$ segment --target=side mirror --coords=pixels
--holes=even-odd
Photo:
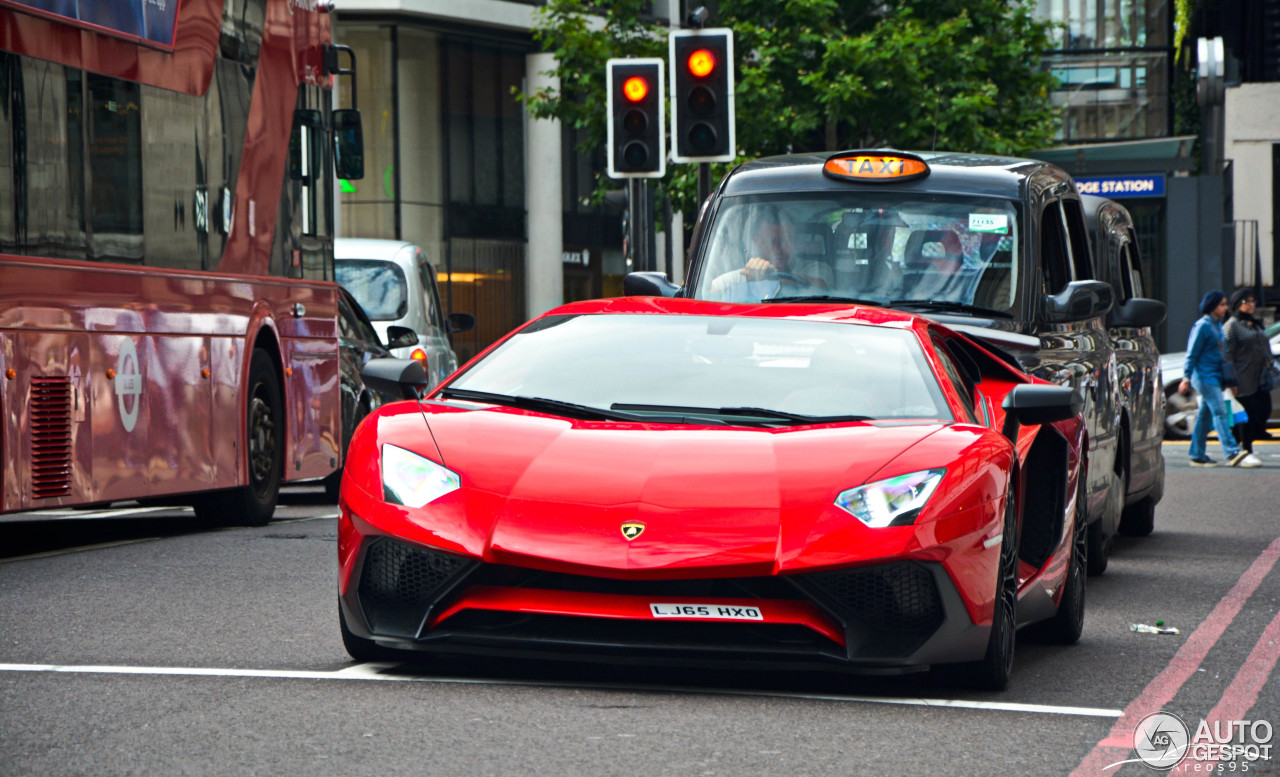
[[[412,359],[401,359],[381,358],[372,360],[365,364],[361,372],[362,378],[368,387],[390,399],[418,399],[429,384],[425,368],[420,362]]]
[[[1113,312],[1111,326],[1122,327],[1140,328],[1157,326],[1165,320],[1167,313],[1167,306],[1163,302],[1152,299],[1135,297],[1116,307]]]
[[[1002,404],[1005,415],[1003,433],[1011,440],[1015,440],[1020,425],[1037,425],[1067,420],[1080,414],[1084,404],[1082,395],[1072,387],[1038,384],[1025,384],[1014,387],[1006,396]]]
[[[625,296],[651,296],[674,297],[681,288],[671,282],[664,273],[646,271],[646,272],[630,272],[623,278],[623,288]]]
[[[358,180],[364,178],[362,125],[359,111],[355,109],[340,109],[333,111],[335,172],[337,178],[345,180]]]
[[[401,326],[391,325],[387,329],[388,341],[387,348],[403,348],[419,344],[419,338],[417,334],[413,329]]]
[[[1059,294],[1046,296],[1046,319],[1052,323],[1065,323],[1084,320],[1104,315],[1112,308],[1114,301],[1114,292],[1110,285],[1101,281],[1071,281]]]
[[[468,331],[474,328],[476,324],[475,316],[469,313],[452,313],[448,316],[447,323],[448,334],[452,334]]]

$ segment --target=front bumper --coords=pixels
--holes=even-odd
[[[388,536],[366,535],[362,540],[341,606],[351,632],[389,648],[430,652],[661,664],[766,666],[893,673],[924,669],[934,664],[981,659],[990,627],[975,625],[944,565],[931,561],[895,560],[829,571],[757,577],[628,580],[562,573],[482,562]],[[729,620],[711,617],[654,617],[651,604],[704,605],[723,613],[754,612],[758,618]]]

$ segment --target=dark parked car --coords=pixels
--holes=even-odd
[[[391,351],[381,340],[372,323],[360,305],[345,287],[339,286],[339,348],[341,428],[344,456],[355,429],[364,418],[382,403],[382,397],[366,385],[361,373],[364,365],[372,359],[390,357]],[[407,327],[391,326],[388,330],[395,348],[418,343],[417,333]],[[337,499],[342,473],[341,468],[324,480],[326,492],[333,500]]]
[[[911,154],[887,149],[828,154],[783,156],[752,161],[731,170],[702,208],[692,236],[686,287],[678,289],[657,273],[630,274],[623,284],[629,294],[665,294],[728,302],[776,303],[826,301],[871,304],[922,314],[1001,348],[1027,373],[1081,391],[1089,444],[1086,461],[1090,574],[1101,574],[1124,507],[1123,462],[1118,462],[1120,406],[1116,387],[1116,360],[1104,320],[1115,299],[1110,284],[1095,279],[1084,209],[1072,178],[1058,167],[1034,160],[942,152]]]
[[[1160,376],[1160,356],[1151,329],[1163,321],[1167,311],[1163,302],[1145,297],[1145,286],[1134,224],[1128,211],[1116,201],[1085,194],[1082,199],[1088,224],[1093,233],[1096,277],[1110,283],[1116,295],[1116,304],[1105,319],[1115,355],[1120,416],[1117,459],[1126,497],[1119,532],[1129,536],[1145,536],[1153,530],[1156,505],[1162,497],[1164,488],[1163,425],[1163,394]]]

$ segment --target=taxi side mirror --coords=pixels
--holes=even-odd
[[[458,333],[468,331],[474,328],[476,324],[476,320],[474,315],[469,313],[456,312],[449,314],[447,321],[447,329],[449,334]]]
[[[1167,306],[1163,302],[1153,299],[1134,297],[1116,307],[1113,313],[1111,325],[1117,327],[1141,328],[1157,326],[1165,320],[1167,313]]]
[[[394,325],[390,325],[387,330],[388,336],[388,348],[402,348],[419,344],[419,338],[416,332],[412,328]]]
[[[647,271],[645,272],[630,272],[623,278],[623,288],[625,296],[652,296],[673,297],[678,296],[681,288],[672,283],[664,273]]]
[[[1047,320],[1052,323],[1066,323],[1084,320],[1104,315],[1111,310],[1114,303],[1114,291],[1110,285],[1102,281],[1087,280],[1070,282],[1059,294],[1045,296],[1045,312]]]

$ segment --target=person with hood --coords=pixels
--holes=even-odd
[[[1232,316],[1224,325],[1224,356],[1234,367],[1238,383],[1236,397],[1246,410],[1249,419],[1244,423],[1236,425],[1235,432],[1241,447],[1252,454],[1254,440],[1268,437],[1266,430],[1267,422],[1272,410],[1270,391],[1263,384],[1262,378],[1272,363],[1270,344],[1261,321],[1256,318],[1256,294],[1252,288],[1240,288],[1233,292],[1228,301]]]
[[[1258,467],[1262,461],[1239,447],[1232,433],[1232,420],[1224,399],[1223,386],[1231,368],[1224,366],[1224,337],[1222,321],[1227,315],[1229,308],[1227,297],[1222,291],[1212,290],[1203,297],[1200,307],[1202,317],[1195,322],[1189,336],[1183,378],[1177,390],[1185,395],[1193,386],[1201,397],[1190,446],[1190,458],[1192,467],[1215,467],[1219,464],[1207,455],[1207,436],[1211,427],[1217,432],[1227,466]]]

